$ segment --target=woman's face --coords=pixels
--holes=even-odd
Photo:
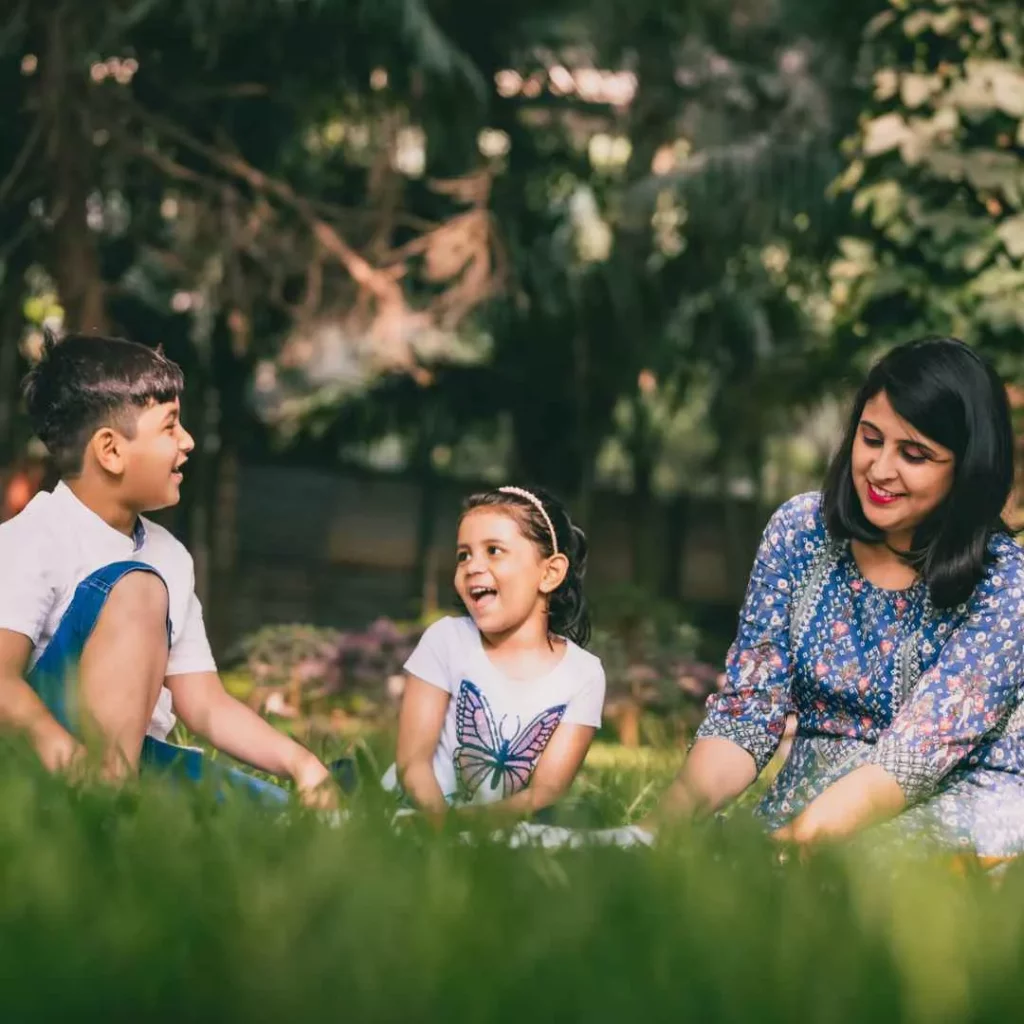
[[[926,437],[897,415],[883,391],[865,403],[854,441],[851,464],[854,485],[866,519],[884,533],[889,544],[900,551],[908,549],[917,526],[944,501],[952,486],[955,468],[955,457],[951,451]]]

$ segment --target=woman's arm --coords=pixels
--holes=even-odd
[[[434,773],[433,762],[451,697],[449,693],[411,674],[407,674],[400,712],[396,758],[396,769],[399,782],[406,794],[418,808],[435,815],[443,815],[448,809],[447,802]]]
[[[569,789],[585,758],[596,731],[593,727],[564,723],[558,726],[538,760],[527,787],[509,798],[490,804],[464,806],[460,811],[474,813],[483,812],[503,817],[525,817],[556,803]]]
[[[838,780],[811,802],[780,837],[806,843],[847,836],[868,825],[895,816],[908,805],[929,797],[951,770],[963,763],[1011,712],[1017,702],[1024,664],[1024,586],[1019,578],[1009,579],[1013,568],[992,574],[1002,585],[996,588],[987,580],[980,583],[963,622],[947,636],[935,665],[923,674],[912,695],[880,737],[864,764]]]
[[[753,757],[747,750],[728,739],[714,736],[698,739],[691,750],[681,771],[653,814],[641,826],[650,829],[670,820],[690,818],[713,813],[739,796],[754,782],[758,774],[758,769]]]
[[[651,828],[672,819],[714,812],[742,794],[770,761],[783,736],[790,705],[791,656],[790,645],[790,609],[793,586],[791,547],[804,544],[808,522],[813,526],[816,510],[805,496],[790,501],[775,513],[763,534],[750,577],[736,637],[726,660],[726,681],[722,691],[709,697],[706,715],[682,771],[644,827]]]

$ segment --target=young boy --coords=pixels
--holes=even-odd
[[[226,693],[217,674],[194,589],[193,562],[186,549],[169,532],[140,515],[178,503],[183,468],[195,443],[180,421],[181,370],[159,352],[126,340],[73,334],[58,342],[48,335],[42,359],[24,382],[28,414],[62,478],[52,493],[39,493],[18,515],[0,526],[0,727],[23,731],[49,770],[66,770],[83,756],[86,738],[97,743],[103,776],[114,782],[145,767],[176,764],[192,779],[205,773],[201,753],[164,742],[178,715],[188,728],[226,753],[264,771],[292,778],[306,803],[332,807],[335,798],[327,770],[316,757]],[[286,800],[284,791],[239,772],[228,772],[232,780],[272,800]]]

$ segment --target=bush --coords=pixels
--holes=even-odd
[[[296,717],[321,708],[374,721],[393,713],[403,688],[402,667],[425,630],[421,623],[398,623],[382,617],[363,630],[345,631],[301,625],[268,626],[242,641],[230,658],[250,676],[249,703],[278,717]],[[697,658],[701,640],[699,632],[684,620],[678,607],[652,598],[643,590],[627,587],[605,592],[595,603],[595,625],[590,649],[603,661],[608,682],[606,718],[623,743],[636,747],[640,742],[673,743],[699,723],[706,697],[719,685],[720,669]]]
[[[244,639],[229,657],[229,661],[244,667],[250,675],[253,687],[249,699],[252,704],[271,713],[291,718],[319,704],[334,703],[355,714],[373,715],[395,703],[401,694],[402,667],[422,634],[424,628],[417,624],[401,624],[381,617],[362,631],[345,631],[301,625],[280,625],[267,627]]]
[[[669,742],[678,740],[681,734],[692,730],[702,717],[705,699],[720,685],[721,669],[697,658],[701,643],[700,632],[686,621],[678,606],[655,598],[639,588],[625,587],[606,592],[594,602],[595,627],[591,649],[602,659],[608,683],[606,716],[614,725],[622,743],[636,747],[642,739]]]

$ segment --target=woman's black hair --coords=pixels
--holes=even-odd
[[[565,579],[549,598],[549,629],[551,633],[564,637],[584,648],[590,640],[591,628],[588,607],[583,588],[587,562],[588,545],[584,532],[572,522],[567,509],[561,501],[542,488],[524,488],[541,502],[554,530],[559,552],[565,555],[569,563]],[[555,554],[547,522],[535,505],[527,498],[512,491],[495,489],[471,495],[463,504],[463,515],[476,508],[487,507],[505,507],[512,513],[524,535],[538,547],[545,558]]]
[[[872,368],[855,399],[845,436],[828,470],[823,491],[823,513],[829,534],[838,539],[854,538],[869,543],[885,542],[882,533],[866,519],[854,485],[851,466],[853,448],[865,404],[883,391],[896,414],[929,439],[950,450],[956,459],[950,492],[940,505],[916,528],[906,560],[926,582],[934,606],[947,609],[967,601],[983,575],[991,536],[1007,529],[1002,516],[1013,485],[1014,469],[1012,422],[1005,387],[990,364],[964,343],[954,338],[930,337],[895,347]]]

